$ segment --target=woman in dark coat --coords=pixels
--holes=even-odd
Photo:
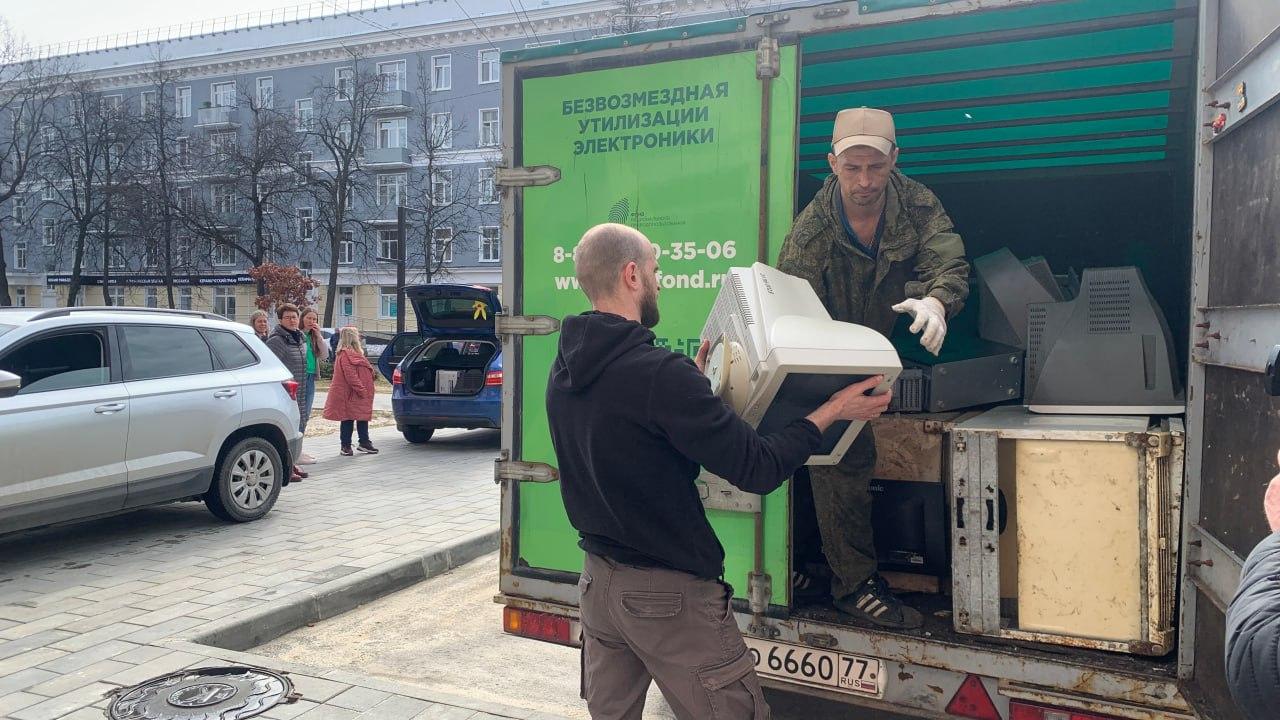
[[[304,411],[305,393],[301,390],[305,387],[307,367],[307,355],[304,334],[299,330],[300,316],[298,308],[294,305],[287,303],[278,307],[277,312],[279,323],[268,337],[266,344],[288,369],[299,386],[297,397],[300,419],[300,431],[305,425]],[[309,477],[307,473],[299,469],[295,458],[293,464],[293,480]]]

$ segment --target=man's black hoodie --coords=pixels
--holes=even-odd
[[[564,319],[558,351],[548,385],[546,404],[568,518],[580,534],[582,549],[630,565],[668,567],[713,580],[723,575],[724,552],[705,515],[694,481],[701,466],[744,490],[763,494],[774,490],[820,448],[821,435],[814,423],[801,418],[775,433],[761,437],[710,390],[709,382],[688,357],[653,346],[654,334],[640,324],[612,314],[590,312]]]

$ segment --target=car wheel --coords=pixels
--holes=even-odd
[[[428,427],[407,427],[401,432],[407,441],[413,444],[423,444],[428,442],[431,438],[434,432],[434,428]]]
[[[215,470],[214,481],[204,497],[208,509],[217,517],[232,522],[247,522],[259,519],[267,514],[275,504],[281,489],[284,476],[284,465],[276,448],[266,440],[258,437],[251,437],[240,441],[224,454],[219,465]]]

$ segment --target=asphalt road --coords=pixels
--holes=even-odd
[[[501,607],[492,601],[498,586],[497,558],[495,554],[331,620],[291,633],[251,651],[257,654],[331,668],[341,668],[473,698],[514,705],[573,718],[588,718],[585,706],[578,698],[579,658],[576,649],[509,636],[501,631]],[[775,720],[824,720],[828,719],[895,720],[904,716],[879,713],[785,692],[766,690]],[[644,717],[648,720],[667,720],[675,718],[655,688],[651,689]]]

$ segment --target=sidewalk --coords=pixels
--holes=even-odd
[[[337,671],[299,666],[191,642],[212,634],[233,645],[264,631],[277,632],[268,621],[299,622],[327,617],[380,591],[400,587],[496,548],[499,492],[492,480],[492,461],[497,453],[497,433],[445,431],[427,445],[410,446],[390,427],[372,432],[381,455],[343,458],[321,438],[308,442],[308,450],[319,459],[307,481],[285,488],[271,515],[255,523],[232,525],[215,520],[201,504],[189,503],[144,510],[112,518],[0,537],[0,717],[22,720],[101,720],[107,692],[183,668],[241,663],[289,672],[303,700],[271,709],[259,718],[319,720],[538,717],[529,711],[425,694],[419,689]]]

